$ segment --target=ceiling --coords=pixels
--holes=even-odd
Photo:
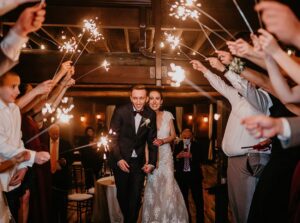
[[[200,52],[207,56],[213,56],[214,50],[197,23],[193,21],[179,21],[169,15],[170,4],[175,1],[157,0],[48,0],[46,20],[42,28],[38,31],[30,35],[30,39],[26,47],[22,51],[20,62],[16,69],[21,75],[23,82],[30,83],[37,83],[52,77],[63,56],[58,47],[66,40],[62,39],[63,35],[68,39],[73,36],[79,40],[78,34],[82,31],[83,19],[98,18],[99,28],[105,39],[93,43],[89,43],[75,66],[76,70],[75,78],[98,66],[106,58],[111,64],[111,68],[108,73],[102,69],[98,69],[76,82],[76,86],[70,91],[70,95],[83,97],[87,91],[91,93],[85,96],[102,97],[120,97],[120,95],[110,95],[114,91],[123,92],[127,90],[130,85],[140,83],[155,87],[161,82],[162,88],[169,92],[197,92],[187,85],[177,89],[169,87],[169,81],[166,74],[170,63],[174,62],[186,68],[188,77],[197,85],[202,87],[213,94],[216,94],[203,77],[191,69],[187,57],[191,58],[202,59],[201,57],[193,55],[192,50]],[[236,37],[249,35],[249,31],[231,0],[201,0],[201,9],[212,16],[217,20]],[[199,20],[211,30],[205,30],[218,50],[226,47],[225,41],[216,35],[228,40],[232,38],[206,16],[202,14]],[[258,16],[253,9],[255,0],[240,0],[239,3],[253,29],[259,28]],[[164,40],[164,32],[171,33],[181,38],[181,43],[185,44],[189,49],[182,47],[183,52],[179,53],[178,50],[171,50],[169,46],[160,47],[160,43]],[[1,32],[5,35],[23,8],[19,8],[1,18]],[[83,49],[86,39],[85,35],[81,41],[79,49]],[[200,92],[195,98],[202,97]],[[75,53],[73,60],[79,55]],[[69,59],[71,55],[63,57]],[[41,49],[42,45],[46,48]]]

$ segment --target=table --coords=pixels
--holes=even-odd
[[[93,223],[109,223],[107,222],[116,223],[123,223],[123,217],[117,200],[116,193],[116,187],[114,181],[114,177],[112,176],[108,176],[110,177],[105,177],[98,180],[95,184],[94,206],[93,209],[93,218],[92,216]]]

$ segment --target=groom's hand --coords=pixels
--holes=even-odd
[[[123,159],[119,160],[117,164],[122,171],[129,173],[130,171],[129,170],[129,166],[127,162]]]

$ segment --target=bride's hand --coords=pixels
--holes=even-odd
[[[155,139],[153,142],[154,145],[159,146],[163,145],[164,144],[164,140],[162,139]]]

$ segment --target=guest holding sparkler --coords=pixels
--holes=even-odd
[[[252,146],[257,144],[260,142],[249,134],[246,130],[240,123],[240,118],[256,114],[261,114],[261,112],[250,104],[247,99],[241,96],[238,90],[228,85],[219,77],[206,68],[201,62],[193,60],[192,62],[193,68],[203,73],[213,87],[230,101],[232,108],[226,127],[222,145],[223,150],[228,157],[228,167],[227,172],[229,201],[233,214],[234,222],[243,223],[247,222],[248,215],[253,195],[259,176],[269,159],[268,154],[262,154],[256,151],[241,148],[245,146]],[[235,71],[240,73],[243,69],[239,66],[240,70]],[[226,71],[225,66],[222,68],[222,72]],[[225,75],[231,72],[229,69]],[[212,63],[214,62],[210,59],[208,59]]]
[[[21,139],[21,122],[20,111],[18,107],[14,104],[15,99],[19,93],[18,87],[20,83],[20,79],[18,75],[12,72],[9,72],[0,77],[0,98],[1,110],[0,108],[1,115],[0,132],[1,130],[0,145],[0,150],[1,158],[8,159],[20,152],[25,150],[24,145]],[[10,209],[14,218],[18,220],[18,211],[20,191],[20,184],[24,178],[28,166],[32,166],[34,162],[40,164],[45,163],[49,158],[49,153],[45,152],[36,152],[30,150],[30,160],[22,163],[12,170],[1,174],[1,186],[2,190],[6,192],[6,195]]]

